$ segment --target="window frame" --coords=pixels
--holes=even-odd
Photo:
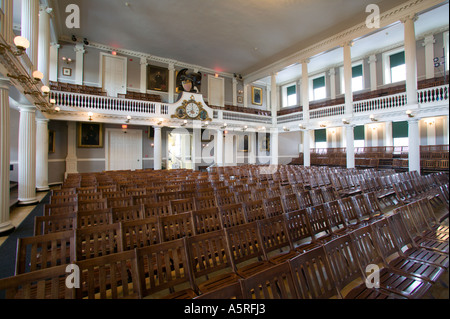
[[[399,83],[404,82],[404,80],[395,82],[392,82],[391,73],[390,60],[390,56],[405,51],[404,46],[382,53],[383,73],[383,83],[386,84]]]
[[[324,73],[316,74],[316,75],[309,78],[309,100],[310,102],[324,100],[327,98],[327,91],[326,76],[326,72],[322,72]],[[316,99],[314,92],[313,82],[317,79],[323,77],[324,79],[325,96],[324,98]]]
[[[292,82],[282,86],[282,108],[290,107],[294,106],[298,106],[298,87],[297,82]],[[293,85],[295,88],[295,92],[296,100],[295,104],[291,105],[288,103],[288,99],[289,97],[287,94],[287,92],[288,88],[292,87]]]
[[[362,89],[360,90],[355,90],[353,84],[352,87],[352,93],[363,91],[365,88],[365,79],[364,64],[364,60],[359,60],[352,63],[352,72],[353,74],[353,68],[357,66],[361,65],[362,69]],[[345,87],[344,70],[344,66],[341,66],[339,70],[340,78],[340,84],[341,94],[345,94]],[[352,80],[354,79],[352,74]]]

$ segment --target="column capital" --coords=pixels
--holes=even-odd
[[[330,75],[328,76],[332,76],[336,75],[336,71],[335,68],[331,68],[328,73]]]
[[[36,111],[36,107],[33,105],[28,105],[22,104],[24,105],[18,105],[19,111],[22,112],[31,113],[35,113]]]
[[[40,7],[40,13],[46,13],[50,15],[53,13],[53,9],[51,8],[47,5],[45,5],[41,4]]]
[[[352,47],[354,45],[354,41],[352,40],[348,41],[347,41],[341,44],[340,46],[344,48],[345,47]]]
[[[83,53],[84,55],[85,51],[85,47],[84,44],[81,44],[79,43],[75,45],[74,51],[77,53]]]
[[[168,70],[171,71],[175,71],[175,67],[174,63],[169,63],[168,66]]]
[[[306,58],[304,59],[303,59],[299,62],[302,64],[309,64],[311,62],[310,58]]]
[[[0,89],[3,90],[9,90],[12,84],[10,80],[11,79],[5,78],[0,78]]]
[[[436,43],[435,42],[435,38],[433,34],[431,34],[426,36],[425,35],[424,42],[423,41],[422,46],[426,46],[432,44]]]
[[[368,58],[368,62],[369,64],[374,63],[378,62],[377,61],[376,55],[374,54],[370,55]]]
[[[140,60],[140,65],[148,65],[148,62],[146,57],[141,57]]]
[[[417,13],[413,13],[415,14],[410,14],[403,17],[399,19],[403,24],[404,24],[409,21],[415,22],[416,20],[417,22],[418,17]]]
[[[39,118],[35,117],[37,118],[35,119],[37,123],[48,123],[50,120],[46,118]]]
[[[156,131],[156,130],[160,131],[162,128],[162,126],[153,126],[154,130]]]
[[[49,46],[56,48],[57,49],[61,48],[61,45],[58,43],[53,42],[49,44],[51,45]]]

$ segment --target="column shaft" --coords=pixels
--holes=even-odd
[[[409,172],[416,171],[420,174],[420,146],[419,139],[420,141],[419,130],[419,119],[413,119],[408,121],[408,132],[409,142],[408,146],[409,156]]]
[[[351,43],[347,43],[343,45],[344,57],[344,75],[345,97],[345,112],[346,116],[351,116],[353,112],[353,103],[352,80],[352,71],[351,48]]]
[[[48,152],[49,148],[48,121],[47,119],[37,119],[36,122],[36,187],[38,191],[49,191],[48,178]]]
[[[43,81],[44,85],[49,85],[50,61],[50,13],[53,11],[44,5],[40,10],[39,21],[39,38],[38,61],[38,70],[42,72],[44,75]]]
[[[218,130],[216,131],[217,147],[216,145],[217,149],[215,150],[216,158],[216,162],[217,166],[223,166],[224,162],[224,141],[223,132],[222,130]]]
[[[416,47],[415,28],[414,23],[418,17],[415,16],[411,17],[409,16],[401,20],[404,25],[404,42],[405,52],[406,74],[406,85],[407,105],[417,105],[417,90],[418,86],[417,82],[416,51]]]
[[[305,122],[309,122],[309,81],[308,66],[309,60],[305,60],[307,61],[302,61],[302,73],[301,90],[303,109],[303,118]]]
[[[34,69],[37,69],[38,63],[38,53],[39,31],[39,0],[22,0],[21,23],[21,35],[30,41],[30,46],[26,51],[33,65]]]
[[[162,136],[161,127],[155,127],[154,130],[154,170],[161,170],[162,168]]]
[[[310,140],[311,140],[310,136],[312,131],[310,130],[304,130],[303,133],[303,147],[304,165],[305,167],[309,167],[311,166],[310,155],[311,150],[310,149]]]
[[[354,141],[354,126],[350,125],[346,127],[346,142],[347,168],[352,169],[350,168],[355,168],[355,162]]]

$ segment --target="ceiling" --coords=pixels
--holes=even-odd
[[[247,74],[302,48],[311,43],[319,41],[338,32],[364,21],[367,16],[365,9],[368,4],[378,4],[382,12],[405,2],[405,0],[228,0],[131,0],[127,2],[119,0],[47,0],[55,10],[56,24],[59,35],[85,37],[90,41],[111,46],[145,53],[207,68],[222,72]],[[65,25],[65,7],[70,4],[77,4],[81,11],[81,29],[68,29]]]

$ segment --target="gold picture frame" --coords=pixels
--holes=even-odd
[[[253,105],[257,105],[262,106],[263,96],[263,92],[262,88],[256,87],[252,87],[252,103]]]
[[[82,123],[78,123],[78,148],[103,148],[103,124],[97,123],[84,122]]]
[[[168,92],[169,78],[169,71],[167,68],[150,65],[149,64],[147,73],[148,89],[151,90],[164,92]]]

